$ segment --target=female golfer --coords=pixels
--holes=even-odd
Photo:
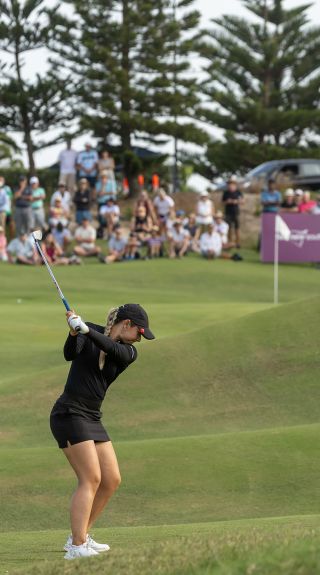
[[[53,407],[50,418],[50,424],[53,435],[64,452],[78,479],[78,486],[72,497],[70,513],[72,535],[70,535],[64,548],[67,552],[64,558],[88,557],[109,549],[109,545],[96,543],[89,535],[89,531],[95,521],[120,483],[120,474],[117,459],[110,439],[101,422],[100,407],[109,386],[137,357],[137,351],[132,344],[141,340],[141,335],[148,339],[155,339],[149,328],[148,317],[144,309],[138,304],[126,304],[110,310],[105,327],[90,323],[85,323],[73,312],[67,312],[67,319],[70,329],[64,348],[64,358],[72,363],[64,390]]]

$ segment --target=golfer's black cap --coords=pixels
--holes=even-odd
[[[149,323],[148,316],[145,310],[138,304],[128,303],[130,304],[125,304],[119,307],[117,315],[117,320],[129,319],[136,325],[140,328],[140,332],[143,337],[149,340],[155,339],[154,335],[149,328]]]

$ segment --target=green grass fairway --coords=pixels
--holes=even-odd
[[[126,575],[320,575],[320,465],[319,448],[320,426],[319,345],[320,271],[310,266],[280,266],[280,306],[273,307],[273,267],[259,263],[256,254],[248,251],[244,262],[219,261],[211,263],[192,256],[180,261],[157,260],[104,266],[92,260],[80,267],[56,268],[55,273],[71,305],[85,319],[102,323],[111,305],[137,301],[147,308],[157,340],[138,344],[138,361],[110,387],[103,408],[103,419],[116,447],[123,479],[121,488],[97,523],[95,535],[112,543],[111,553],[85,562],[64,562],[62,548],[68,529],[68,504],[75,482],[73,472],[56,446],[47,423],[52,404],[63,389],[69,366],[63,359],[62,349],[67,332],[64,310],[46,270],[0,265],[0,305],[2,336],[0,351],[0,529],[2,541],[0,552],[0,575],[19,573],[39,575],[103,573]]]

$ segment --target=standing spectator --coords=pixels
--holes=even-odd
[[[151,259],[156,257],[160,257],[163,243],[162,238],[159,234],[159,227],[157,226],[153,226],[151,232],[151,236],[148,240],[148,257]]]
[[[170,214],[174,212],[174,200],[168,195],[166,193],[164,189],[160,188],[157,195],[154,200],[154,204],[156,212],[158,219],[158,223],[161,233],[164,233],[166,228],[166,222]]]
[[[5,229],[7,216],[8,204],[8,198],[6,190],[4,185],[0,187],[0,226]]]
[[[91,192],[87,178],[80,178],[79,183],[78,189],[74,196],[74,202],[76,206],[76,220],[77,224],[81,225],[83,219],[92,220],[92,215],[90,210],[91,204]]]
[[[24,176],[20,176],[18,189],[14,193],[15,212],[15,216],[16,232],[18,237],[24,234],[29,234],[32,228],[33,223],[31,201],[32,203],[32,193],[31,189],[27,186],[27,178]]]
[[[145,207],[141,205],[137,208],[135,216],[132,218],[131,225],[131,229],[136,235],[136,236],[141,243],[144,244],[146,243],[150,236],[152,228],[152,219],[147,214]]]
[[[5,232],[5,228],[1,226],[0,227],[0,261],[8,261],[7,246],[7,242]]]
[[[115,202],[113,198],[109,198],[106,203],[106,205],[102,205],[99,209],[99,220],[100,226],[97,233],[98,237],[103,238],[103,229],[107,228],[108,237],[110,237],[114,230],[116,225],[119,223],[120,215],[120,208]]]
[[[293,213],[298,211],[298,210],[295,199],[295,194],[293,189],[291,188],[290,188],[285,191],[285,198],[281,204],[281,212]]]
[[[75,240],[77,245],[74,247],[74,251],[77,256],[81,256],[85,257],[98,255],[101,251],[100,247],[96,246],[96,232],[95,228],[91,225],[90,221],[87,217],[83,217],[81,225],[76,229],[75,234]]]
[[[10,241],[7,249],[9,261],[11,263],[23,264],[28,265],[35,265],[39,263],[38,257],[36,251],[34,242],[31,239],[26,233],[21,233],[18,237]]]
[[[6,215],[5,222],[6,223],[2,224],[4,228],[9,225],[10,237],[12,238],[14,235],[14,223],[12,219],[12,202],[13,194],[11,189],[9,185],[6,185],[5,178],[2,176],[0,176],[0,190],[3,189],[5,190],[7,197]]]
[[[274,178],[270,178],[268,181],[268,188],[262,191],[260,196],[263,213],[277,213],[281,204],[282,200],[281,193],[276,186],[276,182]]]
[[[55,205],[55,201],[58,197],[61,201],[61,204],[67,217],[70,217],[71,209],[71,201],[72,201],[70,192],[68,190],[65,183],[61,180],[58,185],[58,189],[52,194],[50,201],[50,205],[53,206]],[[73,190],[74,192],[74,187]]]
[[[121,261],[124,259],[127,243],[127,242],[123,237],[122,231],[119,226],[109,240],[108,245],[108,250],[109,252],[107,257],[101,256],[100,261],[107,264],[112,263],[117,261]]]
[[[315,201],[311,199],[311,194],[309,191],[305,191],[302,197],[302,201],[299,205],[298,209],[299,213],[312,213],[312,212],[316,206],[316,202]]]
[[[207,225],[213,222],[214,210],[213,203],[209,196],[208,191],[204,191],[200,193],[200,198],[197,203],[196,208],[196,218],[197,224],[202,225]]]
[[[75,189],[76,175],[76,170],[77,152],[71,148],[71,144],[72,144],[71,140],[67,140],[67,148],[60,152],[58,160],[60,167],[60,172],[59,181],[63,183],[67,188],[69,190],[73,193]]]
[[[233,241],[232,234],[233,229],[235,233],[235,242],[238,248],[240,247],[240,206],[243,202],[243,196],[242,192],[238,189],[237,180],[236,176],[231,176],[227,183],[227,190],[223,194],[222,201],[225,207],[225,219],[229,226],[229,241],[232,242]]]
[[[108,178],[114,181],[115,179],[114,171],[115,169],[115,163],[113,157],[111,156],[107,150],[102,150],[100,159],[98,161],[98,168],[100,176],[101,176],[102,172],[107,171]]]
[[[44,201],[46,194],[44,188],[40,187],[38,177],[34,176],[30,178],[29,183],[31,188],[32,194],[32,202],[31,204],[33,217],[33,221],[32,228],[40,228],[43,230],[45,227],[45,220]]]
[[[85,150],[79,153],[77,157],[77,163],[78,175],[80,179],[85,178],[88,180],[89,184],[92,189],[95,187],[98,171],[98,160],[99,160],[97,151],[92,148],[90,142],[85,145]]]
[[[173,258],[177,257],[181,258],[185,255],[188,249],[190,240],[190,235],[187,229],[183,228],[181,221],[176,220],[173,225],[170,235],[168,235],[169,245],[169,257],[173,259]]]
[[[221,236],[215,229],[214,224],[209,224],[206,232],[202,233],[200,240],[200,249],[201,253],[205,258],[210,259],[214,259],[220,257],[222,250],[222,241]]]

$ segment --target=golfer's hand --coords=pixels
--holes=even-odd
[[[70,328],[70,331],[71,335],[77,335],[77,333],[81,333],[84,334],[89,332],[89,329],[87,325],[82,321],[81,317],[70,311],[71,312],[67,312],[67,322]]]

